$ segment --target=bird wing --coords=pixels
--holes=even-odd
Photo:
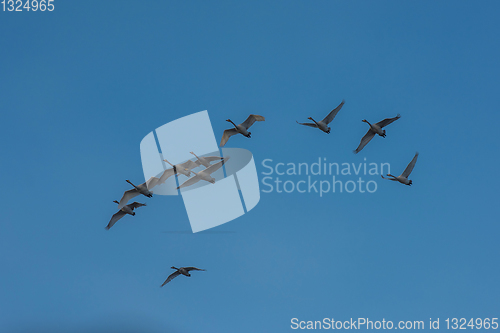
[[[256,121],[265,121],[265,119],[263,116],[251,114],[241,125],[246,129],[250,128],[254,123]]]
[[[230,129],[228,129],[223,132],[223,136],[221,140],[220,147],[223,147],[226,143],[230,137],[236,134],[238,134],[238,131],[234,128]]]
[[[344,104],[346,102],[343,100],[340,104],[327,115],[322,121],[323,123],[328,124],[333,120]]]
[[[408,178],[408,177],[412,171],[416,163],[419,154],[417,151],[414,157],[410,163],[408,164],[406,168],[401,175],[402,176],[406,178]]]
[[[189,160],[179,165],[182,167],[182,168],[191,170],[192,169],[198,167],[202,163],[198,161],[195,162],[191,160]]]
[[[139,203],[137,202],[133,202],[133,203],[128,205],[132,210],[139,207],[146,206],[146,204]]]
[[[159,183],[159,179],[156,177],[151,177],[149,180],[144,183],[149,191],[151,189],[154,187]]]
[[[375,135],[375,131],[374,133],[370,128],[368,131],[362,139],[359,145],[354,152],[356,154],[364,148],[370,141]]]
[[[203,157],[205,160],[209,162],[222,160],[224,158],[222,158],[218,156],[206,156],[208,157]]]
[[[139,195],[140,194],[135,188],[130,190],[125,191],[119,203],[119,204],[118,208],[120,209],[124,207],[130,199],[131,199]]]
[[[163,184],[169,177],[175,174],[175,169],[173,168],[169,168],[171,169],[166,169],[162,174],[159,179],[157,183],[159,184]]]
[[[382,128],[386,126],[399,119],[401,116],[398,114],[396,117],[392,118],[387,118],[375,124]]]
[[[318,126],[314,123],[300,123],[297,121],[296,121],[298,124],[307,126],[317,128]]]
[[[197,175],[194,176],[188,179],[182,184],[178,187],[175,189],[178,189],[192,185],[196,183],[202,179]]]
[[[108,230],[119,220],[125,215],[127,214],[121,210],[119,211],[113,215],[110,221],[106,227],[104,228],[107,230]]]
[[[382,175],[381,176],[382,178],[388,180],[397,181],[397,179],[393,178],[389,178],[385,177]]]
[[[180,273],[181,272],[177,271],[175,272],[168,276],[168,277],[165,281],[161,286],[162,287],[176,277],[180,275]]]
[[[194,267],[184,267],[185,270],[189,272],[190,271],[194,270],[199,271],[205,271],[205,269],[201,269]]]
[[[209,167],[202,171],[206,174],[211,174],[216,171],[226,162],[229,157],[223,158],[220,162],[213,164]]]
[[[139,185],[137,185],[137,188],[143,191],[148,190],[149,190],[149,188],[148,184],[154,185],[152,184],[155,184],[156,186],[157,181],[153,178],[159,179],[155,177],[151,177],[151,178],[146,181],[147,182],[142,183]],[[151,188],[153,187],[152,185]]]

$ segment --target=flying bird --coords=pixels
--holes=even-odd
[[[311,117],[307,118],[313,121],[315,123],[300,123],[296,121],[298,124],[316,128],[318,128],[324,132],[328,134],[329,134],[331,129],[328,125],[335,117],[340,110],[343,106],[345,102],[344,100],[334,109],[322,120],[318,122],[317,122]]]
[[[153,193],[148,190],[152,189],[157,184],[159,179],[155,177],[151,177],[149,180],[137,186],[136,186],[128,180],[125,180],[135,188],[130,190],[125,191],[119,203],[119,204],[118,208],[121,209],[126,205],[129,200],[139,195],[140,194],[142,194],[148,197],[152,197]]]
[[[212,161],[221,160],[222,160],[222,158],[218,156],[209,156],[201,157],[197,156],[194,152],[189,152],[192,154],[197,158],[196,164],[205,166],[205,168],[211,167],[210,166]]]
[[[192,185],[196,183],[201,180],[203,180],[207,181],[211,183],[215,183],[215,178],[211,177],[211,174],[219,169],[229,158],[229,156],[224,158],[219,162],[211,165],[207,168],[197,173],[193,171],[190,171],[196,175],[192,177],[191,177],[178,187],[176,188],[178,189]]]
[[[251,114],[244,122],[238,125],[234,124],[229,118],[225,121],[231,122],[235,128],[224,130],[223,135],[220,145],[220,147],[223,147],[231,136],[232,136],[239,133],[249,138],[251,137],[251,133],[247,130],[253,125],[255,121],[265,121],[265,118],[263,116]]]
[[[176,277],[182,274],[188,277],[192,276],[191,275],[189,272],[193,270],[200,271],[205,271],[205,269],[201,269],[194,267],[183,267],[177,268],[173,266],[171,268],[176,270],[175,272],[168,276],[168,277],[165,281],[161,286],[162,287]]]
[[[133,203],[123,206],[118,212],[114,214],[105,229],[108,230],[119,220],[124,216],[127,214],[129,214],[133,216],[135,216],[135,212],[133,212],[133,210],[139,207],[146,206],[146,204],[139,203],[137,202],[133,202]],[[118,204],[120,203],[116,200],[112,202],[114,202]]]
[[[190,160],[186,161],[186,162],[174,165],[169,162],[169,161],[165,159],[163,160],[172,166],[172,168],[166,169],[162,174],[157,182],[157,184],[162,184],[171,176],[175,175],[178,177],[179,173],[189,177],[191,176],[191,172],[190,170],[199,166],[200,164],[198,161],[194,162]]]
[[[399,119],[401,116],[398,114],[396,117],[392,118],[387,118],[379,122],[374,124],[370,124],[365,118],[361,121],[368,123],[370,127],[370,128],[363,138],[362,138],[360,143],[356,150],[354,150],[355,155],[356,154],[364,148],[376,134],[385,138],[386,136],[386,131],[381,129],[384,127]]]
[[[392,180],[393,181],[397,181],[403,184],[411,186],[412,184],[412,180],[408,180],[408,178],[412,171],[416,163],[419,154],[417,151],[416,153],[412,160],[407,166],[401,175],[396,177],[390,174],[387,174],[387,176],[392,177],[394,178],[387,178],[382,175],[380,176],[384,179]]]
[[[190,170],[199,166],[201,164],[199,163],[193,162],[192,160],[188,160],[185,162],[178,164],[174,165],[167,160],[165,159],[163,160],[172,166],[172,168],[170,169],[165,170],[165,171],[160,178],[160,182],[162,183],[162,177],[168,172],[169,176],[163,179],[163,182],[170,176],[174,174],[179,175],[177,174],[182,174],[188,177],[190,177],[191,173]]]

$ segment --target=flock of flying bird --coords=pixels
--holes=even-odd
[[[115,200],[114,202],[118,204],[118,212],[114,214],[106,227],[108,230],[119,220],[127,214],[134,216],[135,214],[134,209],[139,207],[146,206],[146,204],[135,202],[127,204],[129,200],[141,194],[147,197],[152,197],[151,189],[157,185],[162,184],[171,176],[176,176],[183,175],[189,178],[175,189],[178,189],[192,185],[202,180],[215,184],[215,179],[210,175],[214,172],[221,168],[224,163],[230,158],[228,157],[211,156],[199,157],[193,152],[189,152],[195,156],[196,161],[190,160],[174,165],[165,159],[163,160],[173,168],[166,169],[159,178],[153,176],[147,181],[137,186],[128,180],[125,180],[135,188],[125,191],[119,202]],[[223,133],[220,145],[221,148],[226,144],[230,137],[237,134],[241,134],[246,137],[250,138],[252,133],[247,130],[257,121],[265,121],[265,118],[259,115],[252,114],[242,123],[237,125],[229,119],[225,120],[232,124],[234,128],[226,129]],[[376,135],[386,138],[386,132],[383,128],[399,119],[399,114],[393,118],[388,118],[373,124],[369,123],[366,119],[361,120],[371,126],[363,137],[359,145],[354,151],[355,154],[359,153]],[[314,123],[297,123],[301,125],[317,128],[326,133],[329,134],[331,130],[329,126],[346,101],[343,101],[334,109],[321,121],[316,121],[311,117],[307,118]],[[408,178],[416,163],[419,154],[418,151],[400,176],[396,176],[389,174],[385,177],[381,175],[383,179],[397,181],[405,185],[412,185],[412,181]],[[177,268],[172,266],[176,271],[169,275],[165,282],[160,286],[162,287],[176,277],[180,275],[190,277],[190,271],[206,271],[195,267],[183,267]],[[197,172],[191,170],[202,166],[206,168],[201,171]],[[210,164],[215,161],[218,163]]]
[[[395,118],[388,118],[373,124],[369,123],[365,118],[361,121],[367,123],[370,127],[367,133],[363,137],[358,147],[354,151],[355,154],[359,153],[376,135],[386,138],[386,131],[381,129],[402,117],[398,114]],[[321,121],[317,122],[311,117],[307,118],[313,121],[313,123],[297,123],[301,125],[318,128],[329,135],[331,128],[327,126],[335,117],[346,101],[343,101],[334,109]],[[394,176],[390,174],[386,175],[393,178],[387,178],[381,175],[383,179],[386,179],[399,182],[405,185],[412,185],[412,180],[409,180],[408,178],[416,163],[419,154],[417,151],[411,162],[407,166],[400,176]]]

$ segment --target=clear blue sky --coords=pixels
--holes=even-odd
[[[0,109],[2,115],[0,261],[0,329],[4,332],[215,332],[290,332],[290,319],[313,320],[367,317],[374,320],[425,320],[452,317],[500,317],[498,190],[498,145],[500,54],[498,13],[500,6],[496,1],[286,1],[259,2],[57,1],[54,12],[0,12]],[[252,138],[232,137],[226,146],[245,148],[253,152],[260,178],[266,170],[261,164],[264,159],[287,163],[316,162],[319,157],[338,163],[387,162],[398,175],[418,150],[421,154],[411,177],[415,183],[410,187],[372,177],[379,184],[376,193],[330,193],[326,195],[291,193],[261,193],[260,203],[248,214],[210,231],[192,235],[183,202],[179,197],[138,198],[149,205],[120,221],[109,231],[104,230],[124,190],[130,189],[125,180],[143,182],[139,143],[146,134],[165,123],[201,110],[208,110],[218,141],[228,126],[227,117],[239,123],[251,112],[267,117],[252,128]],[[387,127],[387,138],[375,137],[358,156],[352,153],[368,128],[361,120],[378,121],[400,113],[403,118]],[[346,103],[332,124],[331,135],[295,124],[310,116],[320,120],[344,98]],[[179,277],[160,290],[173,265],[206,267],[207,272],[194,272],[191,278]]]

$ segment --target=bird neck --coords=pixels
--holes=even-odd
[[[127,180],[126,181],[130,184],[136,189],[137,189],[137,185],[136,187],[131,181]]]

